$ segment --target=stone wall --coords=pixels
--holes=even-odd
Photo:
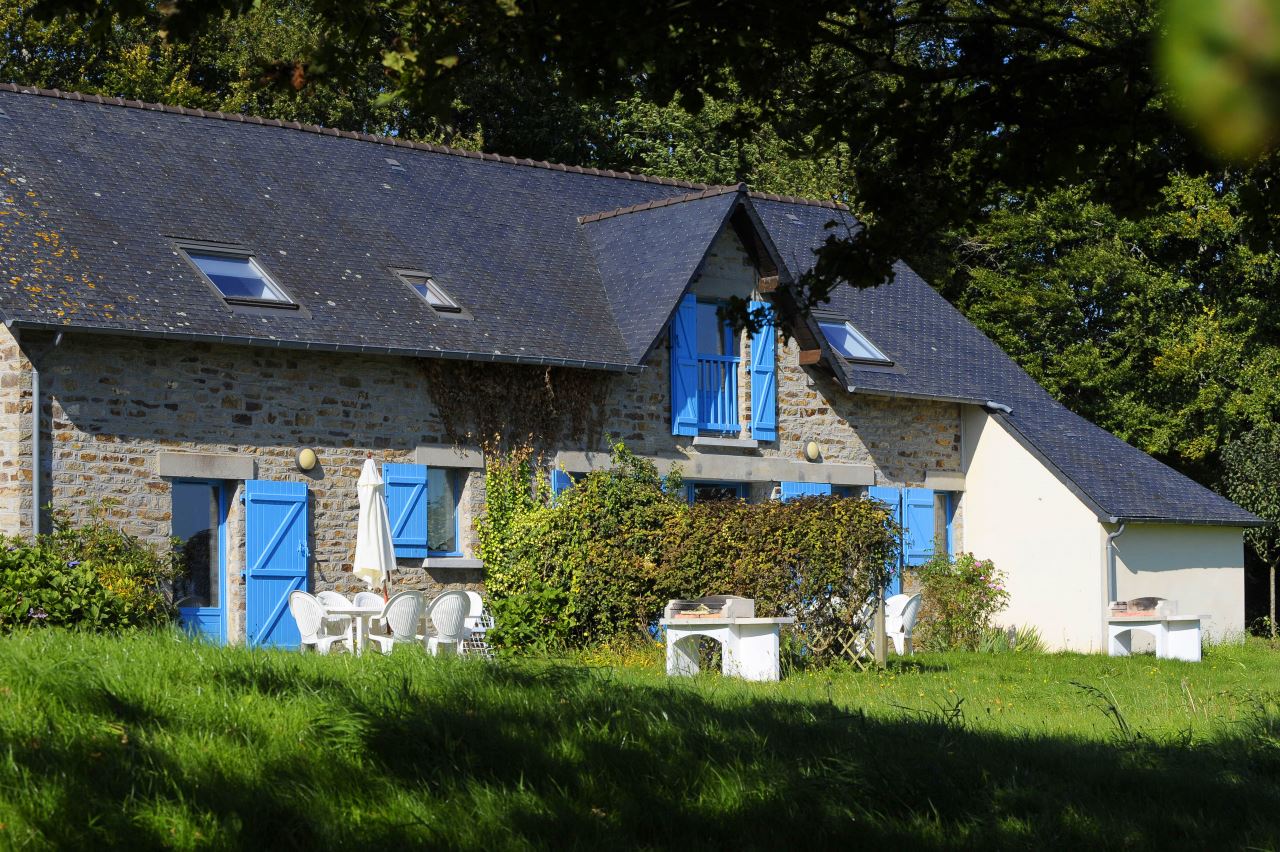
[[[0,326],[0,533],[21,534],[29,528],[31,485],[30,446],[30,365],[15,339],[7,327]]]

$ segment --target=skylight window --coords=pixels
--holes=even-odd
[[[840,354],[849,360],[869,362],[892,363],[891,360],[850,323],[839,321],[819,321],[820,329],[832,347]]]
[[[258,263],[251,254],[232,251],[216,251],[200,248],[183,247],[182,251],[191,262],[223,297],[229,304],[263,305],[293,307],[294,303],[285,292]]]
[[[462,308],[446,291],[437,284],[431,276],[425,273],[397,270],[396,274],[407,284],[429,305],[437,312],[444,313],[462,313]]]

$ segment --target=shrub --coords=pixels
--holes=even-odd
[[[41,535],[33,542],[0,537],[0,632],[24,626],[64,626],[98,630],[114,630],[163,624],[172,620],[176,612],[167,592],[182,571],[176,550],[167,554],[108,525],[96,506],[87,525],[73,526],[65,514],[54,513],[54,533]]]
[[[922,588],[922,603],[918,625],[912,637],[924,650],[966,649],[976,650],[991,627],[991,618],[1006,606],[1009,596],[1004,587],[1004,576],[990,560],[980,560],[970,553],[962,553],[953,558],[941,553],[919,568],[918,575]]]
[[[480,521],[501,560],[485,563],[497,627],[494,643],[514,648],[555,642],[579,648],[620,636],[645,634],[670,599],[731,592],[756,599],[757,615],[799,615],[811,631],[846,625],[885,576],[896,543],[885,508],[873,502],[838,498],[812,498],[755,505],[734,501],[689,505],[682,499],[679,475],[660,476],[653,464],[617,445],[611,470],[593,472],[551,504],[521,503],[517,511],[508,512],[508,482],[501,483],[496,511],[507,513],[499,520]],[[512,457],[497,466],[501,477],[509,475]]]

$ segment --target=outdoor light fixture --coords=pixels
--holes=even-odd
[[[305,472],[309,472],[315,468],[318,462],[317,456],[314,450],[310,448],[303,448],[298,451],[296,457],[296,462],[299,469]]]
[[[811,440],[806,443],[804,450],[804,454],[807,459],[812,462],[817,461],[821,455],[821,449],[816,441]]]

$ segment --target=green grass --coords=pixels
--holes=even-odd
[[[1072,655],[920,655],[881,674],[839,670],[796,673],[780,684],[747,684],[710,675],[673,682],[662,675],[655,653],[633,655],[624,668],[605,655],[506,662],[429,659],[411,650],[359,659],[215,648],[163,633],[121,639],[41,632],[0,639],[0,848],[465,848],[826,848],[853,841],[900,849],[965,847],[1276,848],[1280,838],[1280,653],[1261,644],[1213,649],[1201,665]]]

